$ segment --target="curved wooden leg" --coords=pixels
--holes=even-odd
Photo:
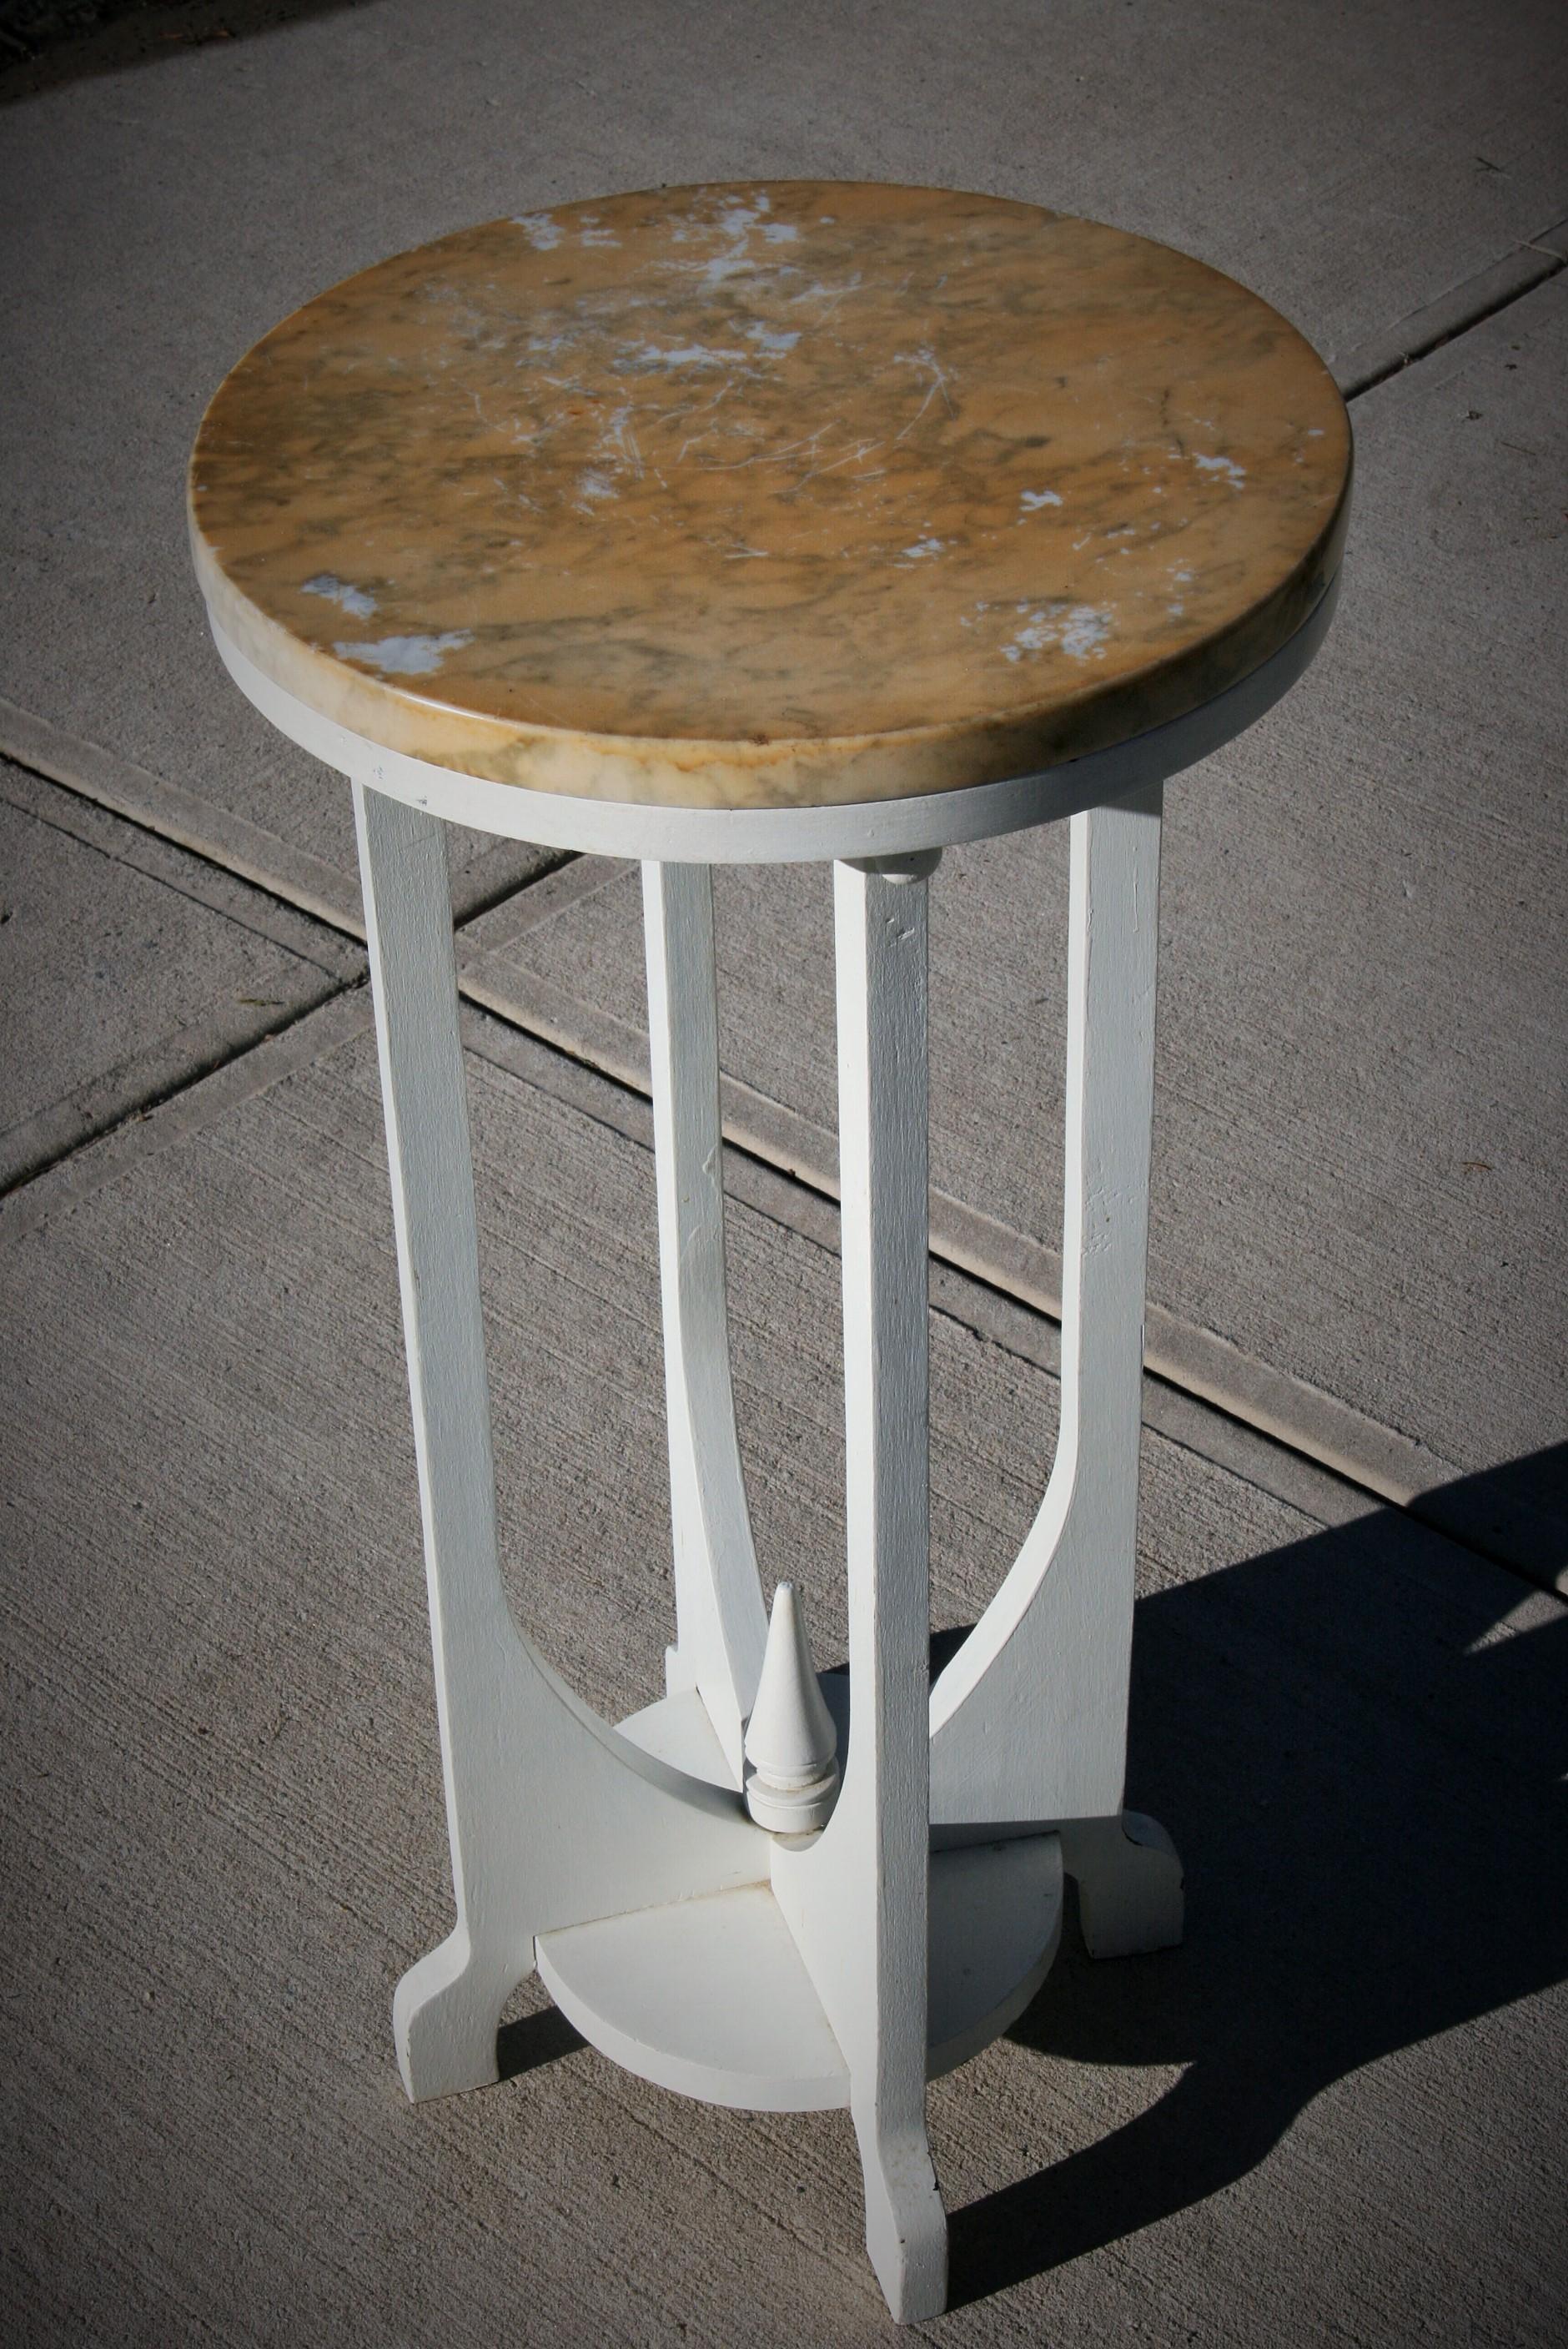
[[[1057,1456],[1041,1509],[995,1599],[932,1691],[933,1816],[948,1836],[967,1826],[1064,1826],[1077,1820],[1117,1826],[1115,1841],[1079,1836],[1079,1849],[1103,1851],[1119,1884],[1153,1878],[1152,1863],[1119,1857],[1133,1611],[1153,1059],[1161,792],[1158,786],[1071,818],[1061,1418]]]
[[[536,1935],[631,1909],[766,1878],[769,1839],[748,1820],[739,1795],[688,1778],[638,1750],[589,1712],[533,1651],[513,1622],[500,1574],[466,1093],[459,1040],[445,845],[438,821],[355,783],[417,1456],[457,1924],[451,1936],[406,1974],[396,1997],[395,2025],[405,2085],[415,2098],[446,2093],[496,2078],[495,2027],[508,1992],[534,1969]]]
[[[930,859],[904,877],[842,864],[836,868],[851,1700],[849,1745],[838,1808],[814,1847],[775,1850],[773,1883],[845,2057],[865,2182],[867,2249],[894,2318],[906,2322],[939,2313],[946,2300],[946,2225],[925,2134],[929,1882],[927,1260],[926,871]]]
[[[707,866],[647,863],[643,874],[677,1639],[665,1661],[668,1692],[696,1688],[738,1785],[742,1782],[742,1733],[756,1696],[767,1632],[735,1422],[727,1322],[711,874]]]
[[[501,2010],[520,1977],[513,1962],[487,1964],[475,1953],[466,1920],[405,1973],[397,1984],[393,2002],[394,2034],[401,2079],[409,2100],[418,2101],[495,2084],[499,2076],[497,2045]]]
[[[1078,1885],[1080,1927],[1088,1952],[1096,1959],[1140,1954],[1180,1945],[1184,1927],[1183,1872],[1174,1843],[1158,1822],[1139,1813],[1124,1812],[1113,1817],[1076,1821],[1060,1829],[1064,1866]]]

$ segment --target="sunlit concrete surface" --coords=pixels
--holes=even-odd
[[[1223,1414],[1176,1381],[1148,1385],[1130,1796],[1170,1826],[1188,1869],[1189,1940],[1165,1956],[1092,1966],[1070,1923],[1062,1959],[1014,2031],[931,2092],[954,2306],[922,2332],[972,2342],[1556,2344],[1563,2333],[1563,47],[1556,10],[885,5],[169,7],[0,66],[0,2213],[6,2334],[32,2343],[880,2342],[892,2336],[862,2255],[857,2160],[838,2116],[752,2119],[663,2095],[614,2070],[526,1991],[494,2090],[415,2109],[396,2074],[391,1987],[450,1920],[396,1273],[346,789],[270,732],[222,676],[205,636],[183,536],[184,458],[202,405],[255,337],[316,291],[379,256],[465,222],[619,188],[757,174],[882,178],[996,190],[1163,238],[1234,273],[1321,348],[1350,394],[1360,471],[1343,604],[1312,674],[1262,727],[1170,789],[1150,1342],[1251,1365]],[[649,1701],[672,1626],[635,876],[466,836],[453,843],[508,1573],[517,1611],[586,1698],[609,1713]],[[934,1606],[940,1624],[971,1619],[1037,1503],[1055,1439],[1055,1325],[1040,1308],[1059,1235],[1061,843],[1047,836],[952,856],[934,885],[934,1174],[975,1256],[933,1265]],[[738,1395],[765,1579],[800,1582],[824,1658],[843,1638],[831,1061],[822,876],[726,875],[719,892]],[[1356,1438],[1347,1475],[1322,1467],[1323,1430]]]

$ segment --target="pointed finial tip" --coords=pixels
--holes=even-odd
[[[823,1700],[810,1656],[803,1612],[794,1583],[785,1579],[776,1587],[759,1683],[745,1739],[747,1806],[754,1821],[774,1832],[806,1833],[825,1825],[839,1786],[836,1729]]]

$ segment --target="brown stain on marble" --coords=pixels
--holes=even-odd
[[[1348,418],[1328,372],[1299,335],[1256,296],[1186,255],[1109,228],[986,196],[867,184],[778,182],[624,195],[464,231],[371,268],[311,302],[257,345],[220,387],[201,428],[190,471],[192,545],[212,616],[269,678],[369,740],[463,771],[538,789],[663,804],[761,806],[854,802],[966,785],[1062,761],[1183,713],[1260,666],[1310,613],[1339,562],[1351,469]]]

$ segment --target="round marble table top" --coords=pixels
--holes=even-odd
[[[989,196],[892,186],[802,181],[662,190],[559,208],[460,232],[372,267],[312,301],[260,342],[225,379],[202,421],[190,475],[195,561],[214,623],[269,679],[369,741],[482,778],[578,796],[665,806],[780,808],[885,800],[1023,775],[1122,741],[1195,708],[1264,663],[1311,614],[1338,564],[1351,469],[1348,418],[1330,376],[1304,339],[1262,300],[1192,258],[1112,228]]]

